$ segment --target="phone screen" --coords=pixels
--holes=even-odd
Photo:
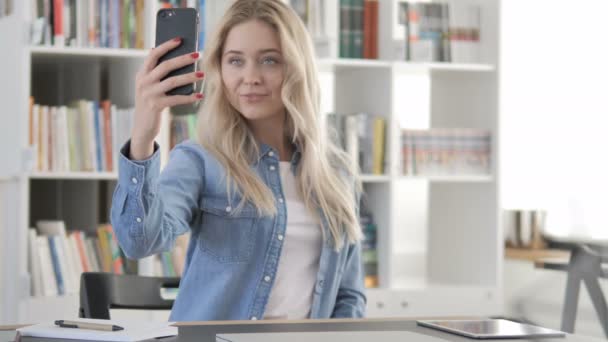
[[[169,9],[161,9],[157,12],[156,25],[156,46],[174,38],[179,37],[182,39],[182,43],[177,47],[160,58],[158,63],[186,54],[190,54],[198,50],[198,12],[193,8],[171,8]],[[174,76],[191,73],[196,70],[196,63],[194,63],[172,71],[163,78],[163,80]],[[194,84],[189,84],[172,89],[166,95],[191,95],[194,91]]]

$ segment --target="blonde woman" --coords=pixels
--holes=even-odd
[[[171,249],[177,236],[190,231],[191,237],[178,296],[172,309],[171,320],[292,319],[364,316],[366,299],[364,292],[360,246],[361,230],[358,222],[357,201],[361,186],[348,158],[332,144],[319,129],[319,89],[312,45],[305,28],[295,12],[279,0],[237,0],[228,10],[205,48],[204,66],[207,88],[203,106],[199,114],[198,140],[185,142],[175,147],[163,172],[159,175],[159,151],[154,139],[159,130],[161,111],[164,107],[198,101],[198,96],[165,96],[165,92],[175,86],[190,83],[204,76],[199,72],[160,81],[169,71],[193,63],[199,55],[183,55],[155,66],[159,57],[179,45],[179,39],[165,43],[151,51],[137,77],[135,120],[131,138],[122,149],[119,164],[119,180],[113,199],[111,219],[120,244],[128,257],[139,258]]]

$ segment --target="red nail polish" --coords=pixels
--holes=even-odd
[[[177,37],[172,40],[175,42],[180,42],[181,40],[181,38],[179,37]]]
[[[195,52],[191,54],[191,57],[196,59],[197,58],[199,57],[199,53],[197,52]]]
[[[204,77],[204,72],[196,72],[196,77],[200,78]]]
[[[199,93],[196,93],[195,96],[197,99],[201,99],[203,98],[203,94]]]

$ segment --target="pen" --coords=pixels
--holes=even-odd
[[[94,330],[107,331],[117,331],[124,330],[124,328],[116,325],[110,324],[93,323],[87,322],[83,322],[64,320],[56,320],[55,325],[65,328],[74,328]]]

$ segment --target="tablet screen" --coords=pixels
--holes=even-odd
[[[516,338],[537,337],[565,337],[566,334],[560,331],[548,329],[526,324],[522,324],[502,319],[488,319],[486,320],[422,320],[416,321],[419,325],[473,338],[484,339]]]

